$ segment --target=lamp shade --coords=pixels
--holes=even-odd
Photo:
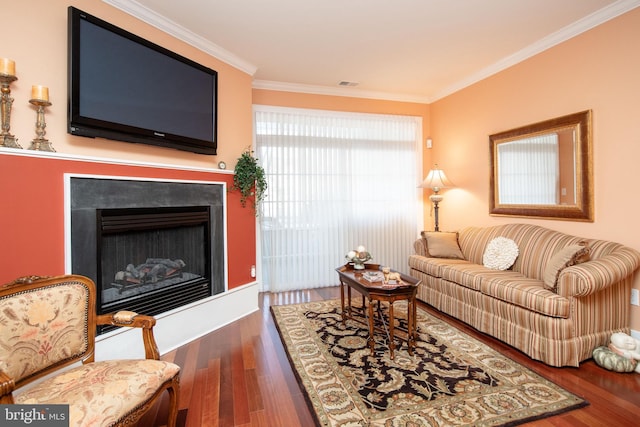
[[[419,187],[426,188],[430,188],[436,193],[440,191],[441,189],[454,187],[454,186],[445,175],[444,171],[438,168],[437,164],[430,170],[427,176]]]

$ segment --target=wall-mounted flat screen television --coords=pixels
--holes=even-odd
[[[68,132],[74,135],[149,144],[215,156],[217,148],[217,72],[73,7],[69,7],[68,22],[69,61]]]

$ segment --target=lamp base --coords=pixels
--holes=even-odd
[[[429,199],[433,202],[434,216],[434,231],[440,231],[439,228],[439,214],[438,216],[439,208],[439,203],[443,200],[443,196],[436,193],[429,196]]]

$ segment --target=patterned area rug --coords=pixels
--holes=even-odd
[[[479,426],[516,425],[584,406],[588,403],[493,350],[487,346],[418,308],[418,341],[412,356],[408,354],[406,342],[396,339],[395,359],[390,359],[384,330],[377,332],[374,356],[367,345],[368,329],[364,324],[349,319],[343,327],[339,300],[270,307],[290,360],[320,426]],[[406,325],[406,305],[395,302],[396,327]]]

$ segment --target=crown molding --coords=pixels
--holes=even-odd
[[[101,0],[104,2],[176,38],[220,60],[252,76],[256,73],[257,67],[234,54],[172,21],[133,0]]]
[[[279,91],[336,96],[384,100],[393,101],[421,103],[429,103],[430,100],[426,97],[418,95],[404,94],[397,94],[386,92],[368,91],[359,89],[352,87],[337,87],[291,83],[263,80],[254,80],[252,86],[255,89],[261,89]]]
[[[640,0],[619,0],[565,27],[560,30],[545,37],[523,49],[517,52],[442,90],[437,93],[432,97],[431,102],[434,102],[493,75],[555,46],[591,29],[640,6]]]

